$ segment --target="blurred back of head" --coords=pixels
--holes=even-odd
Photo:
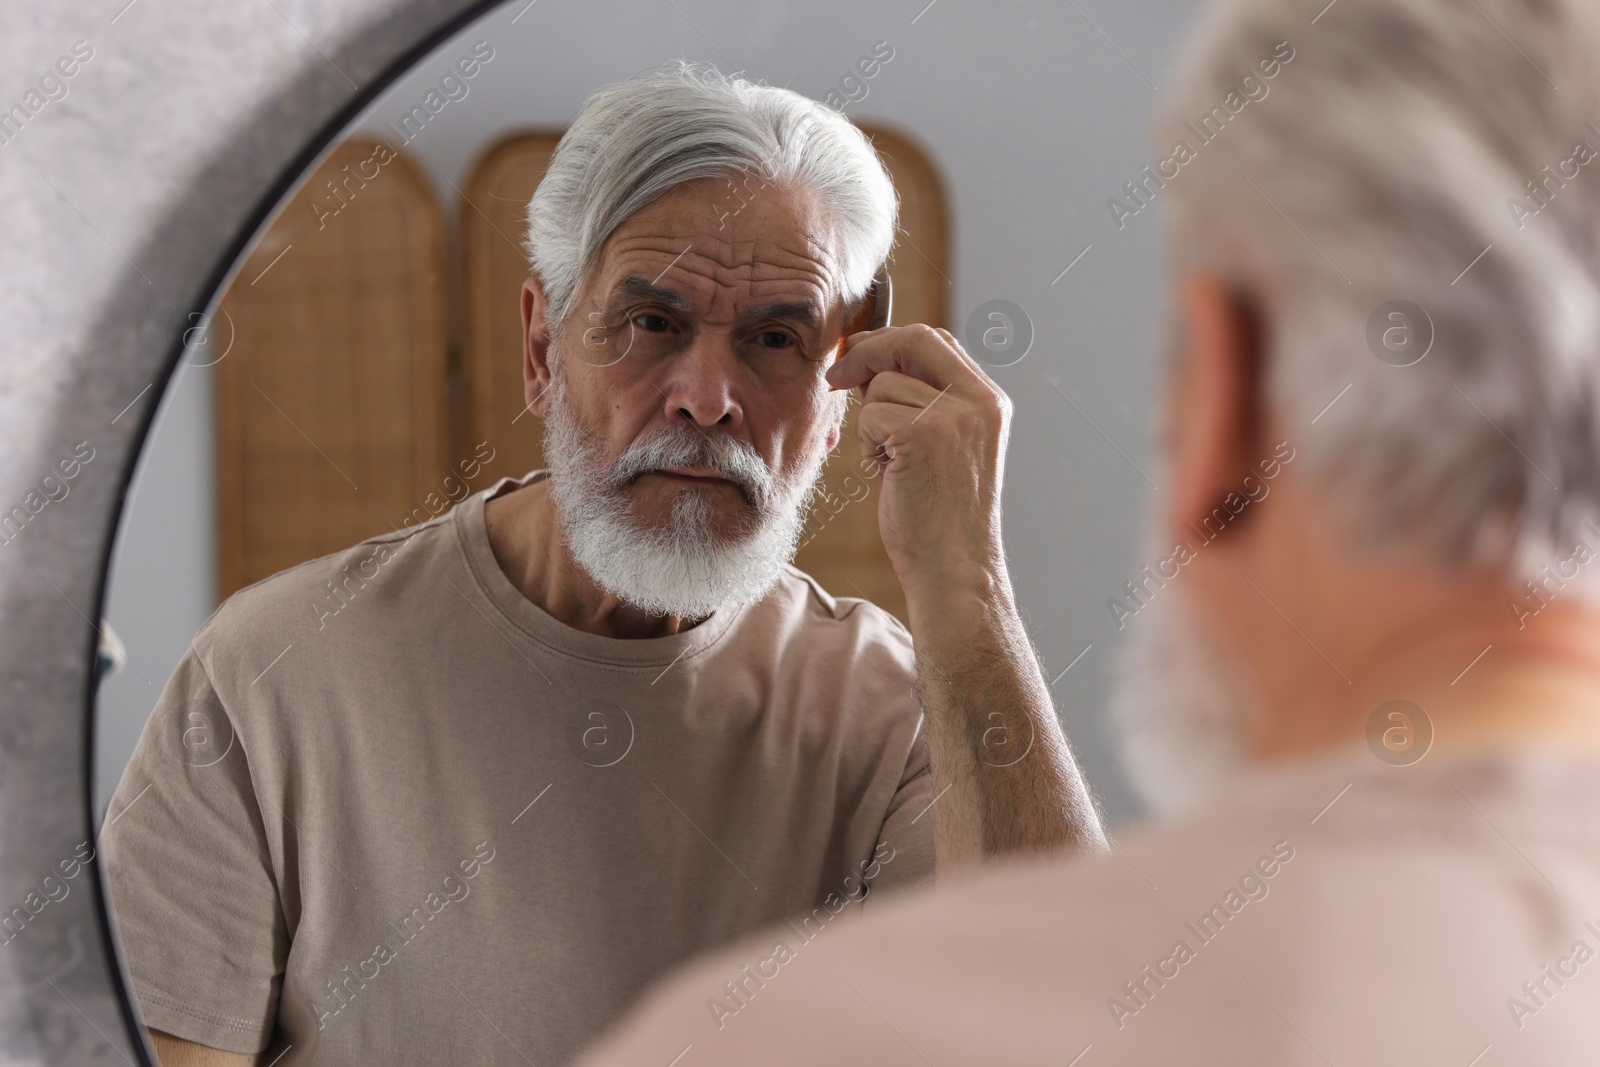
[[[1174,275],[1214,277],[1249,298],[1258,316],[1261,404],[1294,443],[1295,469],[1352,552],[1444,576],[1487,575],[1511,593],[1570,560],[1600,514],[1600,40],[1600,4],[1584,0],[1337,0],[1320,11],[1299,0],[1220,0],[1205,16],[1166,95],[1154,146],[1162,161],[1145,186],[1165,207]],[[1253,695],[1237,660],[1214,638],[1216,603],[1200,603],[1191,577],[1133,624],[1114,705],[1130,772],[1156,807],[1180,810],[1218,790],[1252,758]],[[1589,567],[1563,581],[1562,598],[1593,607],[1600,598],[1599,568]],[[1349,616],[1312,596],[1297,624],[1349,629]]]
[[[1600,145],[1599,4],[1579,0],[1337,0],[1313,22],[1301,0],[1224,0],[1205,19],[1167,101],[1157,144],[1196,143],[1195,129],[1233,94],[1253,98],[1166,187],[1171,256],[1178,271],[1208,270],[1258,295],[1266,317],[1266,401],[1287,424],[1306,427],[1332,397],[1351,387],[1298,446],[1306,468],[1335,492],[1356,533],[1370,544],[1420,551],[1440,564],[1501,566],[1526,577],[1568,552],[1583,523],[1600,515],[1600,166],[1593,149]],[[1393,300],[1411,301],[1432,320],[1432,349],[1416,364],[1399,367],[1375,357],[1366,340],[1374,311]],[[1256,65],[1286,41],[1294,57],[1268,82]]]

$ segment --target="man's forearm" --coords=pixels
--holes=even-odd
[[[996,854],[1064,849],[1100,852],[1109,848],[1099,819],[1056,716],[1046,683],[1014,605],[1008,578],[1001,572],[907,590],[909,614],[918,663],[918,690],[925,717],[935,783],[936,855],[941,872],[960,871]]]

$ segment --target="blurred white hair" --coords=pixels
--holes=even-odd
[[[722,74],[710,65],[676,62],[655,73],[607,87],[590,96],[559,143],[546,174],[528,205],[524,252],[546,288],[552,337],[559,337],[584,273],[594,264],[607,239],[626,219],[675,187],[698,179],[755,176],[773,185],[809,192],[821,204],[835,226],[844,277],[838,280],[846,303],[861,299],[892,248],[899,204],[891,180],[870,141],[839,112],[793,92]]]
[[[1220,0],[1205,18],[1167,95],[1157,143],[1170,160],[1180,140],[1195,152],[1154,193],[1168,209],[1168,248],[1176,273],[1213,272],[1249,297],[1263,316],[1264,397],[1308,471],[1329,491],[1341,522],[1369,548],[1395,551],[1445,567],[1481,567],[1520,582],[1569,557],[1600,509],[1600,159],[1550,180],[1577,142],[1600,148],[1600,22],[1594,0],[1364,0]],[[1194,811],[1235,779],[1249,764],[1255,696],[1180,584],[1143,612],[1120,655],[1111,711],[1126,769],[1148,804],[1164,815]],[[1436,334],[1427,356],[1404,368],[1381,361],[1367,343],[1368,319],[1393,299],[1414,302],[1430,316]],[[1546,182],[1546,206],[1519,226],[1508,199],[1536,208],[1528,182]],[[1257,64],[1278,52],[1282,41],[1295,51],[1268,80]],[[1144,558],[1156,558],[1161,511],[1152,506]],[[1593,599],[1596,567],[1570,588]],[[1208,117],[1220,131],[1203,143],[1192,128]]]
[[[1415,549],[1445,566],[1486,566],[1520,580],[1571,554],[1585,521],[1600,515],[1600,160],[1550,182],[1578,141],[1600,151],[1600,34],[1600,4],[1585,0],[1340,0],[1317,16],[1302,0],[1223,0],[1207,16],[1168,95],[1158,141],[1165,153],[1218,104],[1283,40],[1296,50],[1261,100],[1252,102],[1164,186],[1174,268],[1213,271],[1257,299],[1265,319],[1265,396],[1311,473],[1329,487],[1364,544]],[[1431,350],[1421,362],[1400,368],[1378,360],[1365,342],[1369,315],[1395,298],[1412,301],[1428,312],[1436,332]],[[1536,207],[1528,182],[1543,182],[1548,206],[1518,227],[1507,198]],[[1312,426],[1312,419],[1348,385],[1350,390]]]

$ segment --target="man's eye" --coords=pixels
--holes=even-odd
[[[633,317],[632,322],[639,328],[647,332],[659,333],[671,329],[671,323],[668,319],[661,315],[649,313],[643,313]]]
[[[765,331],[757,336],[756,341],[762,346],[776,349],[780,348],[791,347],[794,339],[787,333],[780,331]]]

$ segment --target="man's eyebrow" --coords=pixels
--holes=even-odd
[[[676,292],[658,285],[639,276],[628,276],[613,291],[613,298],[646,301],[659,304],[677,311],[688,313],[695,310],[693,302]]]
[[[639,276],[628,276],[613,289],[613,298],[632,301],[646,301],[686,313],[696,311],[694,303],[682,295]],[[824,317],[818,304],[812,300],[773,302],[752,307],[743,311],[740,317],[746,319],[770,319],[787,320],[812,328],[821,327]]]
[[[808,300],[769,303],[750,308],[745,311],[742,317],[753,319],[775,319],[795,321],[803,325],[814,327],[821,325],[823,317],[819,307],[815,302]]]

